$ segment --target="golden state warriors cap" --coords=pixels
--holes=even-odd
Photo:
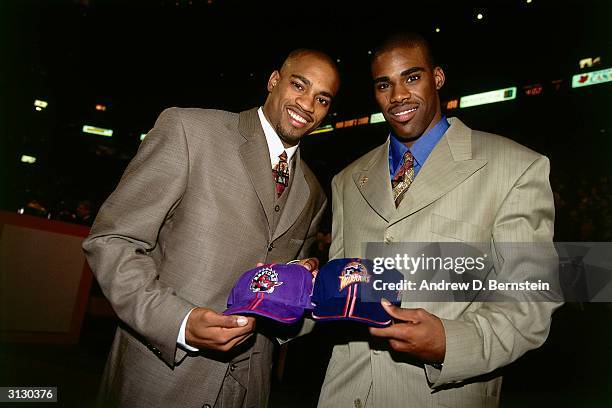
[[[380,303],[381,299],[385,298],[397,306],[401,305],[400,295],[399,291],[384,289],[390,286],[383,283],[400,283],[404,278],[402,273],[394,269],[385,269],[380,273],[373,273],[373,263],[370,259],[350,258],[343,258],[330,261],[319,270],[315,281],[312,300],[314,307],[312,314],[313,319],[320,321],[339,320],[346,320],[353,321],[376,327],[384,327],[392,324],[392,318],[384,309]]]

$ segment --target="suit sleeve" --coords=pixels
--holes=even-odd
[[[329,251],[329,259],[344,258],[343,228],[344,230],[343,221],[343,192],[338,185],[340,175],[336,175],[332,181],[332,240]]]
[[[128,166],[115,190],[102,206],[89,235],[83,244],[87,259],[105,295],[120,319],[143,337],[146,345],[169,365],[174,367],[178,333],[182,318],[196,306],[176,295],[174,289],[159,281],[158,266],[150,253],[155,249],[163,251],[157,239],[166,222],[171,222],[173,211],[179,203],[187,185],[189,163],[186,138],[178,109],[172,108],[162,113]]]
[[[433,389],[448,383],[457,383],[473,377],[485,374],[514,361],[526,352],[543,344],[549,333],[552,312],[562,304],[556,300],[535,302],[531,294],[520,295],[524,298],[510,302],[485,302],[476,310],[465,314],[456,320],[442,320],[446,335],[446,354],[442,371],[426,365],[427,376]],[[531,282],[540,278],[546,281],[555,276],[552,263],[543,262],[538,257],[538,251],[549,251],[549,259],[556,260],[556,253],[552,244],[554,217],[553,197],[548,178],[550,161],[541,155],[520,176],[507,195],[496,216],[492,234],[493,245],[500,261],[495,272],[497,276],[507,282],[523,282],[527,276]],[[537,250],[531,251],[517,248],[503,243],[536,243]]]

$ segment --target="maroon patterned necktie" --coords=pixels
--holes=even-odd
[[[285,189],[288,185],[289,177],[289,171],[287,159],[287,155],[284,150],[279,156],[279,161],[273,168],[273,177],[276,184],[276,189],[277,197],[280,197]]]
[[[414,179],[414,158],[411,152],[407,151],[403,157],[403,162],[401,167],[397,174],[393,178],[391,182],[393,191],[393,197],[395,202],[396,208],[398,207],[403,198],[404,194],[410,186]]]

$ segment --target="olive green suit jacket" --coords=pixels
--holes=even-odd
[[[547,158],[503,137],[470,129],[456,118],[449,118],[450,127],[430,154],[397,209],[393,202],[388,159],[389,141],[355,161],[333,178],[333,225],[330,258],[364,257],[364,242],[437,242],[446,241],[490,243],[502,260],[504,255],[495,243],[514,242],[536,242],[552,244],[554,214],[553,197],[549,182],[549,162]],[[402,300],[402,308],[421,307],[441,318],[445,329],[446,354],[441,371],[397,353],[389,352],[389,348],[363,339],[335,345],[318,403],[322,407],[493,407],[498,406],[501,378],[495,370],[513,361],[530,349],[540,346],[548,335],[552,313],[559,303],[512,302],[504,303],[457,302],[415,303],[408,298]],[[520,281],[523,269],[516,258],[500,263],[495,273],[511,281]]]

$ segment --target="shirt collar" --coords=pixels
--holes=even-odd
[[[401,165],[403,156],[408,150],[413,154],[415,161],[415,166],[421,167],[424,163],[431,152],[442,137],[450,125],[449,124],[445,115],[443,115],[433,128],[423,134],[409,149],[398,139],[392,131],[390,134],[390,159],[391,171],[395,174]]]
[[[280,138],[265,116],[261,106],[257,111],[266,139],[270,157],[271,166],[274,167],[279,161],[279,156],[284,150],[287,155],[287,162],[290,163],[298,148],[299,144],[288,148],[285,148]]]

